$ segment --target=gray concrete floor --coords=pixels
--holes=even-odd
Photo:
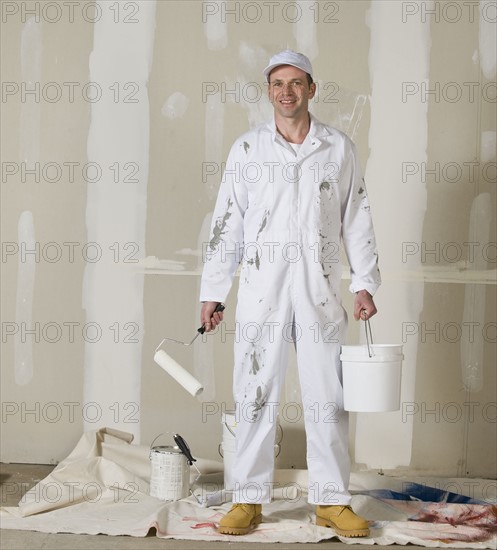
[[[351,550],[352,546],[338,541],[325,541],[315,544],[258,544],[243,542],[242,537],[239,541],[232,543],[193,541],[187,541],[157,538],[152,531],[147,537],[139,538],[124,536],[58,534],[51,534],[29,531],[8,530],[2,529],[0,533],[0,549],[6,550],[42,549],[53,550],[89,550],[94,549],[111,550],[115,549],[124,550],[144,550],[151,549],[172,550],[200,550],[221,549],[234,547],[238,550],[300,550],[315,547],[319,550]],[[46,465],[20,464],[0,464],[0,490],[2,506],[16,506],[23,494],[51,472],[54,466]],[[365,545],[355,546],[360,550],[377,550],[382,547],[375,545]],[[395,545],[384,547],[393,550],[407,547]],[[420,546],[408,545],[409,550],[422,550]]]

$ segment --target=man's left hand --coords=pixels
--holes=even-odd
[[[370,293],[366,290],[362,290],[357,292],[354,304],[354,316],[355,320],[363,319],[365,320],[370,318],[376,314],[377,310],[372,297]]]

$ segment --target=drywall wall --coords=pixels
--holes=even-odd
[[[272,116],[261,71],[272,53],[286,47],[304,51],[313,61],[318,90],[311,107],[317,117],[347,132],[355,140],[366,178],[377,235],[384,282],[376,298],[380,312],[372,324],[376,342],[403,342],[405,355],[400,412],[352,416],[350,439],[354,467],[488,477],[495,473],[495,300],[495,131],[495,1],[343,1],[255,2],[138,0],[134,2],[45,3],[2,2],[2,461],[55,462],[66,456],[83,431],[105,424],[134,433],[136,442],[149,443],[161,432],[176,431],[185,436],[197,455],[218,458],[222,409],[231,407],[231,375],[236,284],[228,300],[224,325],[212,336],[198,339],[192,348],[168,346],[167,352],[204,382],[205,392],[198,400],[191,397],[153,363],[153,351],[164,336],[190,341],[198,325],[198,293],[202,254],[223,165],[234,137]],[[279,463],[282,467],[305,467],[305,442],[293,356],[280,410],[284,435]],[[362,326],[350,322],[348,343],[362,340]],[[342,285],[346,308],[353,306],[346,277]]]

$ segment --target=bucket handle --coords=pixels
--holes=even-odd
[[[226,421],[224,423],[225,426],[234,438],[235,436],[236,438],[236,434],[235,433],[231,428]]]
[[[365,324],[365,328],[366,338],[368,350],[368,354],[370,358],[373,356],[371,345],[373,345],[373,339],[371,327],[370,323],[369,318],[368,318],[364,316],[363,317]],[[365,313],[365,309],[361,312]],[[369,335],[368,333],[369,330]]]
[[[162,436],[166,434],[171,434],[171,432],[163,432],[156,436],[150,445],[150,452],[152,452],[152,449],[155,442]]]

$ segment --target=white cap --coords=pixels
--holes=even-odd
[[[311,63],[307,57],[301,53],[295,52],[291,50],[285,50],[272,56],[268,65],[263,72],[268,82],[270,72],[275,68],[282,65],[290,65],[299,68],[311,76],[313,76],[313,72]]]

